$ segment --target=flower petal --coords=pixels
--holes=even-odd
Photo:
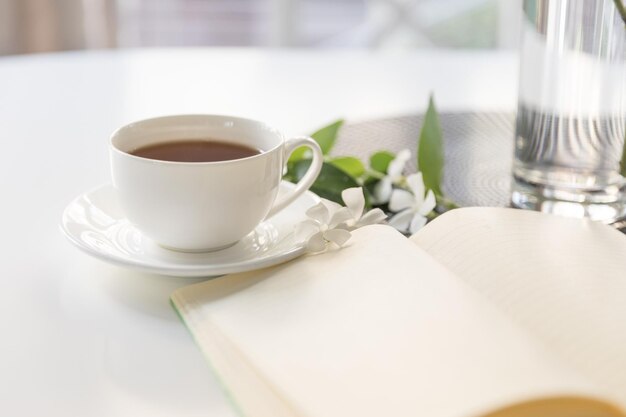
[[[411,158],[411,151],[407,148],[405,148],[398,152],[397,156],[396,154],[396,159],[398,159],[402,160],[406,162],[407,161]]]
[[[394,216],[389,220],[389,224],[393,227],[402,232],[407,231],[414,215],[410,208],[399,213]]]
[[[362,216],[355,226],[356,228],[368,225],[376,224],[380,223],[388,217],[379,207],[374,209],[370,210]]]
[[[358,220],[362,216],[365,206],[365,200],[362,187],[352,187],[354,188],[349,188],[342,191],[342,199],[349,210],[352,214],[353,220]]]
[[[394,189],[391,195],[389,202],[389,210],[393,212],[398,212],[413,206],[415,203],[415,197],[409,192],[405,190],[401,189]]]
[[[329,210],[323,202],[321,202],[311,207],[305,212],[307,216],[323,224],[327,224],[329,220],[330,216]]]
[[[321,199],[321,201],[328,210],[329,212],[329,217],[332,217],[333,213],[334,213],[344,207],[339,204],[330,200],[325,199]]]
[[[419,206],[423,201],[425,192],[425,188],[421,171],[416,173],[412,174],[407,177],[407,184],[412,193],[414,194]]]
[[[352,236],[350,232],[346,230],[340,229],[332,229],[328,230],[324,233],[324,237],[326,240],[334,243],[340,247],[344,245]]]
[[[411,234],[415,233],[420,229],[427,223],[427,218],[417,213],[413,216],[413,217],[410,224],[409,230]]]
[[[319,223],[311,219],[306,219],[295,226],[294,236],[297,242],[304,242],[310,237],[314,234],[319,231]]]
[[[425,216],[431,212],[436,206],[436,199],[434,194],[432,190],[428,190],[428,191],[425,198],[423,203],[420,207],[418,211],[419,215]]]
[[[312,252],[320,252],[326,250],[326,241],[322,232],[319,232],[309,237],[306,246],[307,251]]]
[[[387,172],[388,176],[394,180],[401,175],[404,170],[406,163],[411,157],[411,153],[409,149],[404,149],[398,153],[394,159],[390,163],[388,167]]]
[[[388,177],[384,177],[375,185],[373,194],[377,204],[383,204],[388,202],[392,193],[392,180]]]
[[[332,216],[328,225],[329,228],[335,228],[343,223],[354,223],[353,219],[352,214],[348,208],[344,207],[340,207],[340,209],[334,212]]]

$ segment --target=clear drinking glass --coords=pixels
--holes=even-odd
[[[626,215],[626,179],[620,174],[626,133],[626,27],[613,0],[525,0],[520,71],[519,100],[516,127],[515,153],[511,201],[513,206],[609,222]]]

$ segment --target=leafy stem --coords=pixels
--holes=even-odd
[[[316,131],[311,136],[320,146],[325,159],[319,176],[311,187],[311,191],[328,200],[341,204],[344,190],[357,187],[362,187],[365,208],[374,206],[386,212],[396,214],[388,221],[391,225],[406,233],[415,231],[425,216],[422,212],[427,211],[426,219],[432,219],[442,212],[459,207],[444,195],[442,188],[444,169],[443,134],[433,97],[431,95],[417,142],[417,162],[420,173],[405,176],[404,171],[405,165],[411,157],[411,150],[405,149],[396,154],[387,150],[379,150],[370,155],[369,160],[365,162],[354,156],[336,156],[331,154],[344,121],[338,120]],[[311,154],[307,148],[302,147],[294,151],[289,158],[287,165],[286,180],[297,182],[305,175],[311,163]]]

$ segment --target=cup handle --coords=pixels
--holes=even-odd
[[[313,153],[312,161],[306,173],[296,185],[295,189],[279,201],[274,204],[266,218],[272,217],[291,203],[299,196],[310,188],[317,178],[321,170],[323,162],[323,154],[317,142],[309,137],[295,137],[285,142],[284,149],[284,161],[286,162],[293,151],[302,146],[306,146],[310,148]]]

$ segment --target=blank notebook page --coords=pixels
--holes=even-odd
[[[584,220],[563,218],[535,212],[500,208],[466,208],[451,211],[432,222],[410,239],[417,244],[450,270],[490,300],[500,309],[566,360],[574,367],[612,394],[617,401],[626,407],[626,236],[612,227]]]
[[[570,370],[466,285],[406,238],[388,226],[369,226],[356,231],[348,247],[315,256],[307,256],[275,268],[224,277],[184,288],[173,295],[172,300],[243,414],[249,417],[273,415],[307,417],[376,417],[385,416],[474,417],[494,409],[529,399],[550,396],[593,394],[594,389],[575,372]]]

